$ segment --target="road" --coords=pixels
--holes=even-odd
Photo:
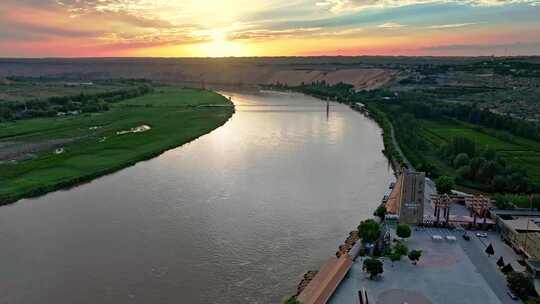
[[[416,171],[414,167],[405,156],[405,155],[402,151],[396,139],[395,134],[394,128],[392,123],[390,123],[391,129],[391,134],[392,142],[396,150],[400,155],[404,162],[410,170]]]
[[[521,301],[512,300],[507,293],[508,288],[506,284],[506,278],[497,268],[495,262],[498,257],[497,252],[495,256],[489,257],[484,253],[485,246],[479,238],[471,235],[471,241],[465,241],[460,238],[459,242],[468,257],[475,266],[477,271],[485,280],[503,304],[510,304],[521,303]],[[494,235],[490,236],[494,238]]]

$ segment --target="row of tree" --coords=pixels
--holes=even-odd
[[[106,92],[87,94],[83,92],[73,96],[55,96],[44,99],[36,99],[25,101],[0,102],[0,121],[6,121],[29,118],[42,117],[52,117],[58,115],[58,113],[75,111],[83,113],[100,112],[109,110],[108,104],[144,95],[153,91],[153,87],[149,84],[139,84],[139,85],[128,88]]]
[[[485,188],[495,192],[521,193],[531,191],[535,191],[535,185],[529,182],[529,179],[525,170],[515,168],[508,164],[494,149],[487,147],[480,148],[474,141],[464,137],[455,136],[450,143],[440,146],[438,153],[441,159],[445,160],[448,164],[456,169],[458,179],[463,181],[467,180],[475,183],[479,183]]]

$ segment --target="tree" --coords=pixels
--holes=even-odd
[[[411,236],[411,231],[410,227],[406,224],[398,224],[396,229],[396,233],[398,237],[403,238],[407,238]]]
[[[369,220],[362,221],[358,227],[359,235],[363,242],[372,243],[379,239],[380,233],[380,226],[376,221],[372,219],[367,219]]]
[[[441,194],[450,194],[454,186],[454,180],[452,177],[446,176],[442,176],[436,179],[436,185],[437,191]]]
[[[408,254],[408,247],[400,242],[395,245],[394,250],[395,253],[401,256],[404,256]]]
[[[517,296],[521,299],[525,301],[530,297],[537,296],[532,278],[529,276],[521,272],[510,272],[507,276],[508,285],[511,291]]]
[[[459,178],[460,178],[463,180],[470,179],[472,174],[471,172],[472,172],[470,165],[464,165],[466,166],[459,167],[456,171],[457,174]]]
[[[514,272],[514,270],[510,263],[508,263],[508,264],[501,268],[501,271],[505,274],[510,274],[508,273]]]
[[[540,304],[540,297],[534,297],[536,298],[532,298],[527,301],[526,304]]]
[[[504,260],[502,256],[501,255],[497,262],[497,264],[500,268],[504,266],[505,264]]]
[[[401,260],[401,256],[403,256],[395,251],[393,251],[389,256],[390,259],[392,263],[392,266],[394,262],[399,261]]]
[[[422,251],[420,250],[411,250],[408,255],[409,259],[411,260],[414,265],[416,265],[420,258],[422,254]]]
[[[378,207],[375,212],[374,215],[380,217],[378,218],[384,219],[385,216],[387,212],[386,207],[381,205],[381,206]]]
[[[294,297],[291,297],[287,299],[284,303],[285,304],[303,304]]]
[[[383,273],[383,265],[381,261],[377,259],[373,258],[369,258],[364,261],[363,266],[363,270],[368,273],[370,274],[370,279],[372,279],[378,275]]]
[[[470,163],[470,159],[468,154],[466,153],[459,153],[455,158],[453,162],[454,167],[457,168],[458,168],[469,165]]]
[[[487,256],[491,256],[495,254],[492,244],[489,244],[487,248],[486,247],[485,252],[489,255]]]

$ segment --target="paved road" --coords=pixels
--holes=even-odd
[[[400,147],[396,139],[395,134],[394,128],[392,123],[390,123],[391,129],[391,136],[393,144],[395,148],[398,152],[409,169],[416,171],[415,169],[409,161],[405,156]]]
[[[508,288],[507,288],[505,276],[498,270],[495,263],[498,256],[496,255],[488,258],[484,251],[485,247],[484,242],[489,244],[489,240],[482,242],[475,236],[471,235],[471,241],[465,241],[460,238],[459,242],[463,249],[478,271],[486,281],[503,304],[510,304],[521,303],[521,301],[512,300],[507,293]]]

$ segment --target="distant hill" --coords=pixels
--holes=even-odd
[[[195,87],[203,84],[230,85],[249,85],[282,83],[290,85],[297,85],[303,82],[308,83],[315,81],[325,81],[332,84],[343,82],[351,83],[358,89],[370,89],[377,88],[386,84],[398,74],[398,70],[392,67],[389,61],[381,58],[337,57],[277,57],[275,58],[143,58],[98,58],[76,59],[0,59],[0,77],[14,76],[35,77],[55,77],[69,79],[143,78],[170,83],[190,83]]]

